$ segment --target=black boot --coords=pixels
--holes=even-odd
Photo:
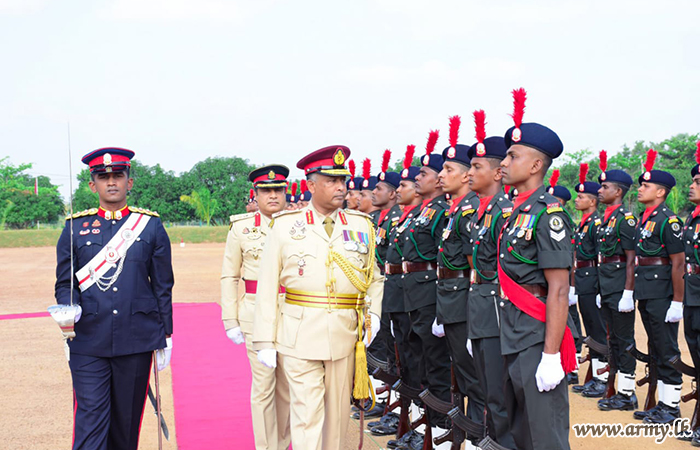
[[[415,433],[409,440],[406,444],[397,448],[397,450],[422,450],[424,442],[424,435],[418,434],[420,433]]]
[[[638,407],[638,402],[635,393],[630,396],[618,393],[613,396],[607,399],[602,399],[598,402],[598,406],[600,410],[606,411],[615,410],[619,410],[624,411],[633,410]]]
[[[633,417],[638,420],[642,420],[650,414],[657,410],[659,407],[658,403],[657,405],[650,409],[645,411],[636,411],[633,413]]]
[[[384,413],[385,405],[384,403],[376,403],[374,407],[368,411],[363,414],[365,419],[373,418],[377,418],[381,417]],[[359,421],[360,415],[359,410],[358,412],[353,413],[352,418]]]
[[[411,438],[414,434],[417,434],[417,432],[413,430],[411,430],[406,433],[400,438],[399,439],[389,440],[387,443],[387,447],[393,449],[398,448],[398,447],[408,443]]]
[[[373,435],[384,436],[395,434],[397,433],[400,418],[398,414],[393,413],[389,413],[381,418],[380,421],[368,424],[368,428]]]
[[[578,385],[579,383],[578,373],[572,372],[570,372],[570,373],[566,375],[566,377],[568,385]]]
[[[663,424],[672,423],[675,419],[680,418],[680,411],[679,407],[674,407],[667,405],[662,402],[657,403],[658,409],[652,413],[647,415],[643,420],[646,423],[650,423]]]
[[[582,385],[574,385],[572,388],[573,392],[577,393],[581,393],[593,384],[595,383],[595,378],[590,378],[592,379]]]
[[[593,378],[594,383],[591,386],[581,392],[582,396],[590,398],[598,398],[602,397],[605,393],[607,389],[607,383],[600,380]]]
[[[694,430],[692,439],[691,444],[696,447],[700,447],[700,428],[695,430]]]

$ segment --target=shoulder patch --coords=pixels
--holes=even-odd
[[[549,203],[548,202],[546,211],[549,215],[550,214],[557,212],[562,212],[563,210],[558,201],[553,203]]]
[[[679,221],[678,217],[674,215],[675,216],[670,216],[669,221],[669,223],[678,223]]]

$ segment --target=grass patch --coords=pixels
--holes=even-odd
[[[63,229],[43,229],[37,230],[33,229],[31,230],[0,230],[0,248],[16,247],[32,247],[55,246]],[[204,226],[172,226],[166,228],[169,236],[172,243],[179,243],[183,238],[186,243],[205,243],[210,242],[221,243],[225,243],[228,230],[228,226],[212,226],[208,227]]]

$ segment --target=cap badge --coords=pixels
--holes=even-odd
[[[366,179],[365,179],[362,184],[363,189],[364,188],[367,188],[369,185],[369,181]]]
[[[606,179],[606,172],[602,172],[600,176],[600,179],[603,181],[607,180]]]
[[[483,142],[481,142],[477,144],[477,147],[476,152],[477,156],[483,156],[487,153],[486,152],[485,146]]]
[[[339,166],[344,164],[345,160],[345,156],[343,152],[342,153],[342,149],[338,148],[333,158],[334,163]]]
[[[548,191],[552,196],[554,193],[554,188],[552,187],[550,187]]]
[[[401,173],[401,178],[407,178],[408,176],[408,169],[403,169]]]
[[[104,165],[108,165],[112,164],[112,155],[109,153],[105,153],[103,157],[103,163]]]
[[[383,173],[380,173],[379,178],[380,180],[384,181],[385,179],[385,172],[381,172]]]
[[[579,192],[584,192],[584,184],[580,184],[579,187]]]
[[[522,137],[522,133],[520,129],[516,127],[513,131],[512,134],[512,141],[514,142],[518,142],[520,141]]]
[[[270,180],[274,180],[275,176],[275,172],[272,170],[270,170],[268,174],[268,179]]]
[[[447,154],[448,158],[452,159],[455,158],[456,154],[456,151],[454,147],[450,147],[448,150]]]
[[[430,159],[429,155],[425,155],[422,160],[422,164],[425,165],[429,165],[430,161]]]
[[[648,181],[649,180],[651,179],[651,173],[648,171],[644,173],[643,178],[643,179]]]
[[[350,181],[348,184],[349,189],[353,189],[355,188],[355,184],[354,181]]]

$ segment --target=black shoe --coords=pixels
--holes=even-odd
[[[676,436],[677,439],[682,441],[691,442],[694,436],[693,432],[689,430],[685,430],[687,431],[682,431],[678,434]]]
[[[398,429],[399,421],[399,416],[394,413],[390,413],[384,416],[383,416],[381,420],[377,422],[372,422],[376,424],[368,427],[370,431],[373,435],[384,436],[396,434]]]
[[[368,411],[363,414],[365,419],[373,418],[377,418],[381,417],[384,413],[385,405],[384,403],[376,403],[374,407]],[[352,418],[359,421],[360,415],[360,411],[353,413]]]
[[[622,394],[618,393],[613,396],[607,399],[601,399],[598,403],[598,409],[605,411],[615,410],[626,411],[633,410],[638,407],[638,403],[636,395],[629,396]]]
[[[665,424],[672,423],[675,419],[680,418],[680,411],[679,407],[674,407],[667,405],[662,402],[660,402],[656,405],[660,407],[652,413],[647,415],[643,420],[646,423]]]
[[[573,392],[578,393],[580,393],[595,383],[595,378],[590,378],[592,379],[582,385],[574,385],[572,388]]]
[[[607,389],[607,383],[600,380],[593,378],[594,383],[586,389],[581,392],[582,396],[590,398],[598,398],[602,397],[605,393]]]
[[[399,417],[397,413],[389,412],[381,417],[380,420],[367,423],[367,427],[370,428],[375,427],[381,425],[386,425],[389,423],[398,422]]]
[[[397,447],[397,450],[422,450],[424,443],[424,436],[416,432],[409,440],[407,444],[403,445],[404,446]]]
[[[693,433],[692,441],[691,442],[692,446],[696,447],[700,447],[700,429],[696,429]]]
[[[633,417],[638,420],[642,420],[650,414],[657,410],[659,407],[658,403],[657,405],[650,409],[646,411],[636,411],[633,413]]]
[[[579,383],[578,373],[570,372],[570,373],[566,375],[566,377],[568,385],[578,385]]]
[[[388,448],[394,449],[407,443],[408,443],[412,436],[417,433],[413,430],[410,430],[401,437],[402,438],[390,440],[386,443]]]

